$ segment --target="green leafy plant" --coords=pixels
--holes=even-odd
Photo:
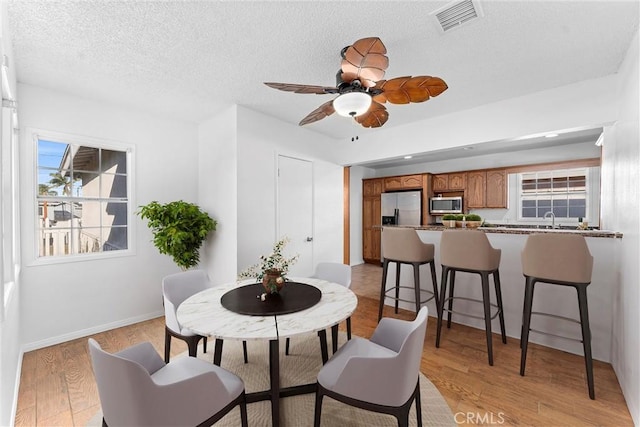
[[[455,220],[458,221],[462,221],[465,216],[464,214],[456,214],[455,216]]]
[[[147,219],[149,227],[154,235],[153,242],[160,253],[171,256],[173,260],[181,269],[185,270],[199,264],[199,250],[208,233],[216,229],[217,223],[207,213],[202,211],[197,205],[180,200],[165,204],[161,204],[155,201],[141,207],[137,214],[143,219]]]
[[[482,219],[479,215],[475,214],[467,214],[466,217],[466,221],[481,221]]]
[[[442,216],[442,220],[456,220],[457,216],[458,215],[452,214],[446,214]]]
[[[284,237],[275,243],[271,254],[267,256],[263,255],[260,256],[260,262],[249,267],[238,275],[238,279],[256,278],[257,282],[259,282],[270,273],[275,276],[271,277],[267,286],[270,293],[277,293],[278,286],[286,281],[286,276],[290,267],[296,262],[299,256],[298,254],[291,257],[285,257],[282,253],[286,245],[291,240],[287,237]],[[279,275],[275,274],[279,271]]]

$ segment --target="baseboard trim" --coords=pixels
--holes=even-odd
[[[129,318],[76,331],[61,335],[30,343],[23,344],[22,349],[23,353],[58,344],[113,329],[156,318],[164,315],[164,311],[156,311],[153,312]]]

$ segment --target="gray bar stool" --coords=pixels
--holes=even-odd
[[[382,317],[385,298],[395,299],[395,313],[398,314],[398,301],[415,302],[417,315],[422,304],[434,299],[437,307],[439,306],[437,283],[434,258],[435,245],[422,242],[416,231],[411,228],[395,228],[385,227],[382,232],[381,245],[383,260],[383,271],[380,297],[378,322]],[[433,292],[421,289],[419,267],[426,263],[430,264],[433,288]],[[414,278],[414,286],[400,286],[400,276],[401,264],[408,264],[413,266]],[[394,288],[386,289],[388,266],[390,262],[396,262],[396,279]],[[407,300],[399,297],[399,288],[414,289],[415,295],[414,300]],[[425,300],[421,300],[421,292],[432,295]],[[386,295],[395,289],[395,296]]]
[[[529,331],[550,335],[554,335],[530,328],[532,314],[548,316],[581,324],[583,346],[589,393],[590,399],[595,399],[592,356],[587,297],[587,287],[591,281],[593,259],[583,236],[574,234],[533,234],[528,237],[522,253],[523,274],[526,277],[521,339],[521,359],[520,374],[524,377],[528,343]],[[532,311],[534,288],[537,282],[557,285],[574,287],[577,293],[580,317],[580,321],[570,318],[553,314]],[[573,340],[575,339],[560,336],[560,338]]]
[[[447,314],[447,328],[451,328],[451,313],[485,320],[485,326],[489,365],[493,365],[492,338],[491,320],[499,315],[502,342],[506,344],[505,324],[504,319],[499,273],[501,250],[493,248],[484,232],[476,230],[446,230],[442,232],[440,245],[442,270],[442,276],[440,292],[440,305],[438,313],[436,343],[436,347],[439,347],[444,310]],[[479,300],[465,297],[454,297],[455,275],[456,271],[478,274],[481,276],[481,282],[483,299]],[[482,303],[484,308],[484,317],[453,311],[453,299],[458,299]],[[489,276],[493,274],[493,278],[497,304],[492,304],[490,299]],[[445,299],[448,277],[450,277],[449,297]],[[491,307],[497,308],[496,313],[491,317]],[[448,309],[444,308],[448,301]]]

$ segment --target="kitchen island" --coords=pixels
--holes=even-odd
[[[588,247],[594,259],[592,281],[588,288],[588,299],[593,355],[594,359],[611,362],[611,347],[613,300],[619,288],[617,280],[617,254],[622,235],[613,231],[548,229],[499,227],[480,227],[481,231],[485,232],[492,246],[501,249],[500,275],[507,337],[520,339],[525,280],[522,272],[521,253],[529,233],[578,233],[585,236]],[[533,310],[579,319],[577,296],[573,288],[540,283],[535,290]],[[533,316],[532,328],[557,335],[580,339],[580,325],[547,317]],[[456,277],[455,295],[482,300],[480,281],[478,274],[458,273]],[[547,335],[530,333],[530,342],[582,355],[582,344],[578,341],[570,341]],[[439,253],[439,245],[441,234],[445,227],[439,226],[414,226],[421,240],[435,245],[435,258],[439,287],[441,283],[441,271]],[[481,316],[483,305],[463,300],[456,300],[454,310]],[[484,330],[484,320],[453,314],[452,321]],[[413,286],[412,266],[404,265],[401,271],[401,285]],[[429,271],[425,269],[421,274],[421,288],[427,290],[432,288]],[[392,287],[395,282],[395,263],[390,263],[386,288]],[[402,298],[413,301],[412,292],[401,288]],[[437,312],[434,301],[429,301],[428,305],[431,316],[435,317]],[[400,303],[401,307],[414,311],[413,303]],[[443,334],[456,333],[454,324],[449,332],[443,326]],[[492,324],[493,331],[499,331],[497,317]],[[495,295],[491,291],[491,299],[495,303]],[[387,304],[391,305],[393,300],[388,300]]]

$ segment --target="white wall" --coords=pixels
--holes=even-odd
[[[215,284],[219,284],[235,280],[237,273],[237,246],[238,220],[237,216],[238,166],[237,133],[237,110],[235,106],[224,111],[212,118],[200,124],[198,131],[198,204],[212,216],[217,222],[217,228],[215,232],[211,233],[201,251],[201,267],[207,270],[211,281]]]
[[[99,103],[28,85],[19,85],[19,95],[21,134],[21,160],[22,257],[24,264],[21,286],[21,305],[22,339],[26,351],[160,315],[162,311],[161,298],[161,280],[164,275],[179,271],[168,256],[160,255],[151,242],[152,236],[144,221],[135,216],[131,244],[136,252],[130,256],[45,265],[37,263],[34,259],[35,190],[34,145],[27,132],[28,128],[34,128],[123,142],[135,146],[135,163],[133,169],[134,196],[131,202],[134,207],[156,200],[162,203],[174,200],[196,201],[198,184],[197,130],[195,125],[152,116],[148,114]]]
[[[377,177],[429,172],[434,173],[445,173],[459,171],[505,167],[519,165],[534,164],[572,160],[596,158],[600,157],[600,149],[592,142],[581,143],[559,146],[523,150],[514,152],[489,154],[446,160],[426,162],[409,165],[375,169]]]
[[[9,295],[4,294],[4,288],[0,289],[0,306],[0,322],[0,426],[12,425],[16,407],[21,359],[20,342],[20,302],[21,298],[20,291],[20,275],[14,279],[13,291]],[[7,15],[6,11],[7,3],[3,1],[0,5],[0,54],[7,55],[9,62],[9,85],[14,98],[17,92],[15,74],[15,65],[13,61],[13,49],[11,45],[11,36],[8,30]],[[4,267],[0,261],[0,288],[4,286]],[[8,123],[0,122],[0,130],[6,132]],[[11,195],[3,193],[1,197],[5,200],[11,200]],[[0,259],[1,261],[4,248],[0,248]],[[0,228],[0,234],[5,231]],[[4,234],[0,240],[3,241]],[[7,188],[3,186],[3,191]],[[14,266],[5,266],[11,268]]]
[[[585,81],[498,102],[401,126],[385,129],[381,128],[376,133],[368,133],[352,143],[339,145],[333,156],[344,164],[355,164],[388,158],[396,158],[409,154],[414,154],[485,142],[507,140],[524,136],[569,129],[588,128],[613,122],[617,117],[617,97],[614,89],[617,81],[617,75],[611,75],[602,78]]]
[[[276,236],[276,157],[280,154],[312,161],[314,181],[314,237],[314,265],[320,261],[342,261],[343,224],[342,219],[342,188],[343,170],[341,166],[324,160],[331,151],[336,142],[321,135],[314,133],[242,107],[238,107],[238,195],[238,271],[258,262],[259,256],[270,251],[275,240],[281,236]]]
[[[612,352],[613,356],[612,364],[617,375],[630,412],[636,425],[640,425],[640,371],[638,360],[640,353],[640,291],[639,286],[640,268],[638,262],[640,258],[640,197],[640,140],[639,121],[640,113],[639,102],[640,98],[639,43],[637,32],[619,72],[620,79],[616,91],[619,102],[619,117],[611,132],[606,134],[603,156],[603,188],[610,191],[603,191],[603,205],[610,208],[607,214],[614,217],[612,228],[624,233],[617,252],[618,267],[617,274],[619,286],[618,291],[614,296]]]

